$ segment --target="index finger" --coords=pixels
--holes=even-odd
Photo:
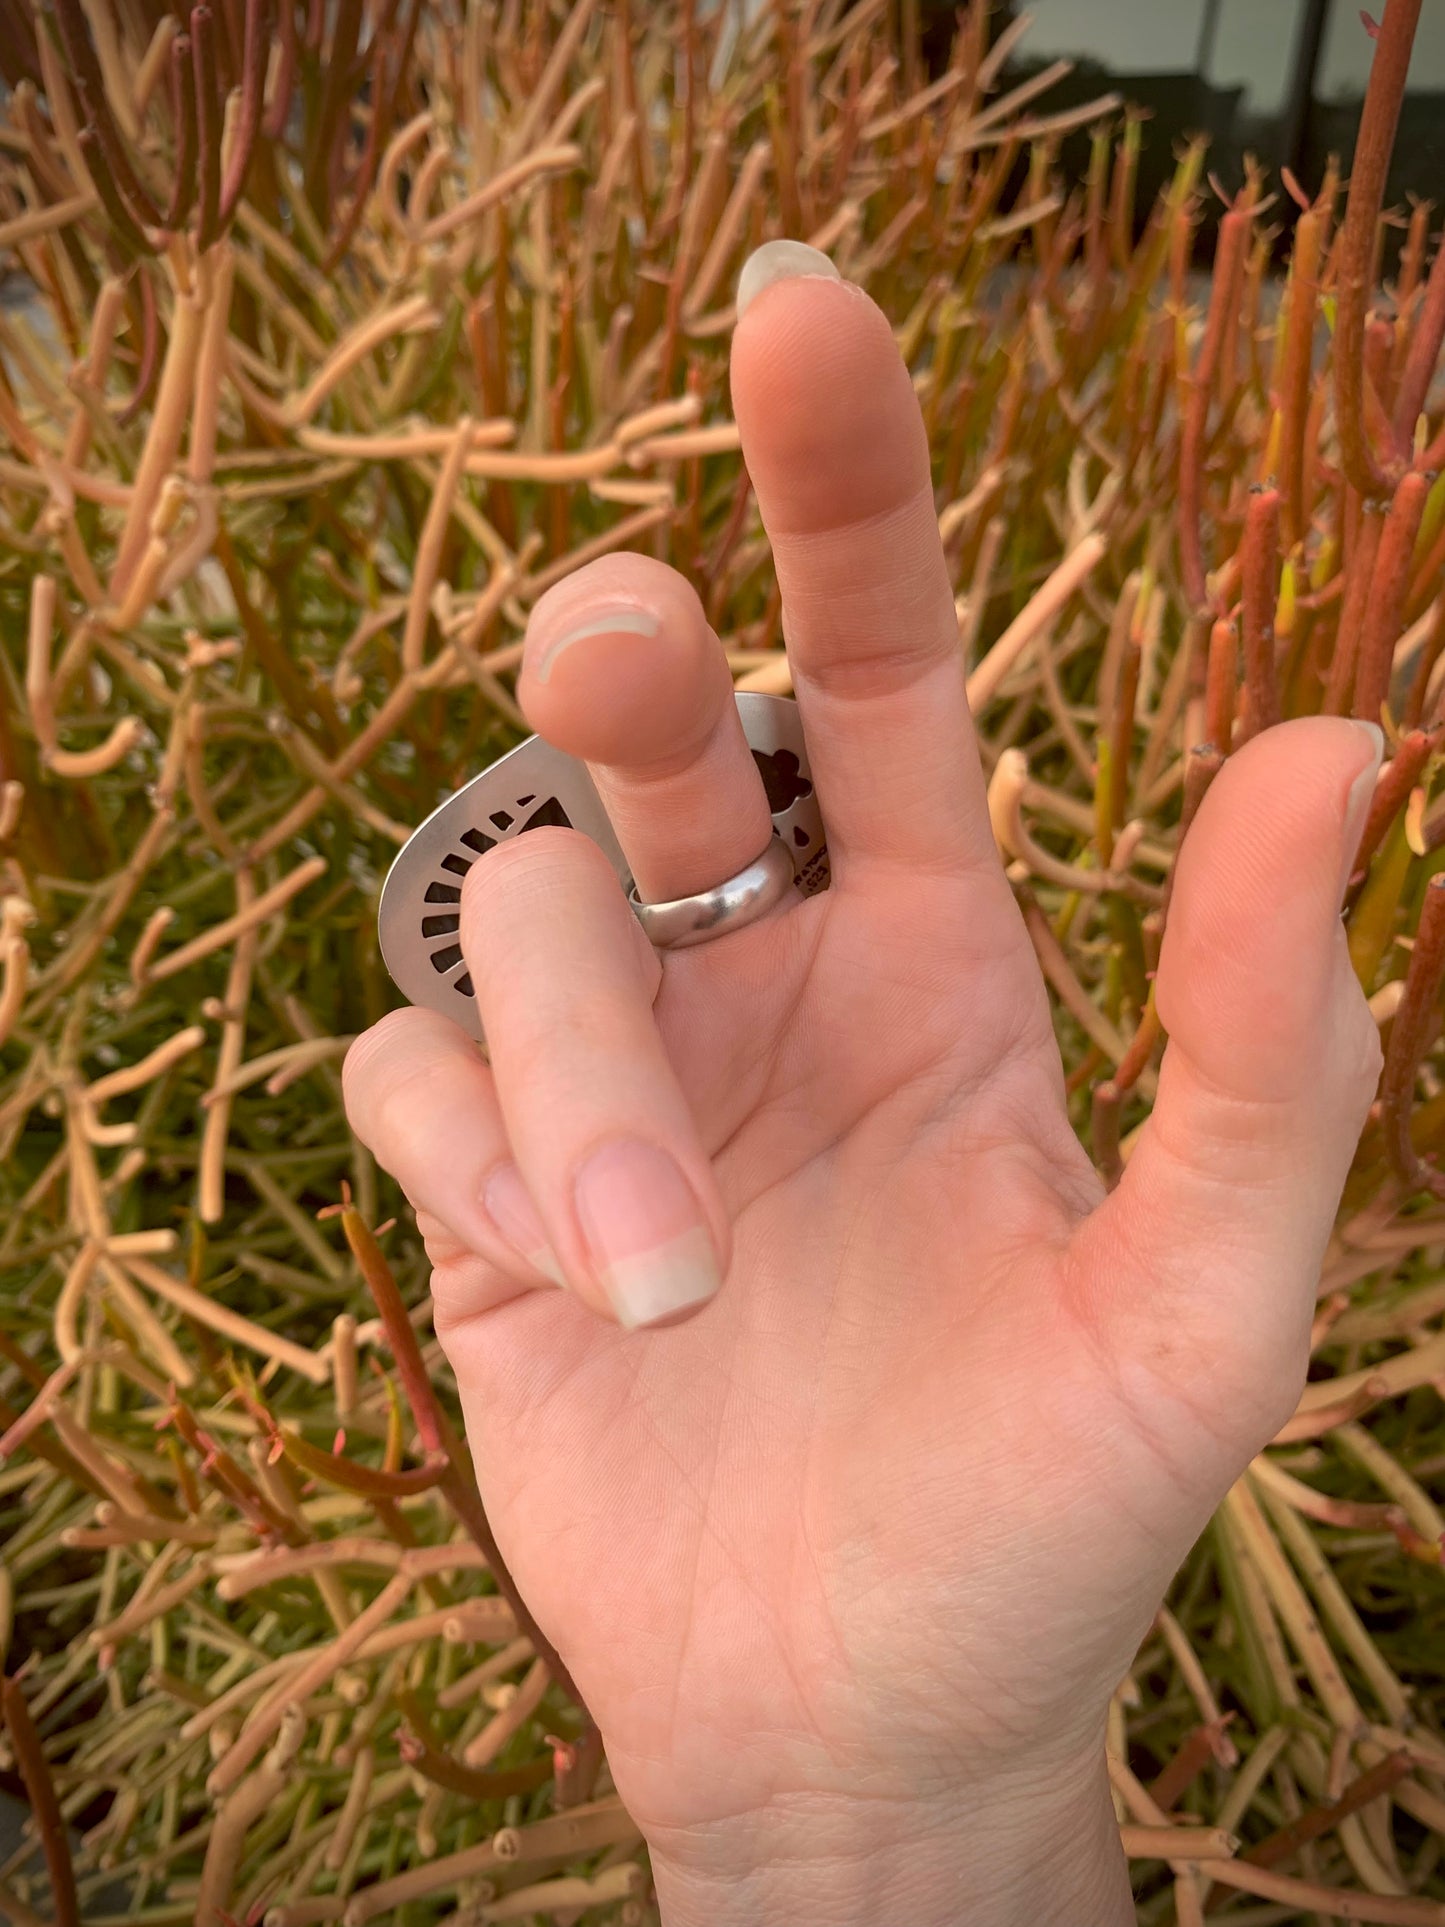
[[[953,593],[938,531],[926,433],[913,385],[886,317],[861,289],[842,280],[827,257],[797,242],[777,241],[759,248],[742,269],[731,358],[731,387],[744,456],[774,553],[790,664],[828,838],[835,888],[869,863],[914,868],[935,876],[997,866],[965,684]]]

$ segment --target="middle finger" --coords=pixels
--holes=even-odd
[[[827,258],[795,242],[770,242],[751,256],[740,278],[730,369],[731,391],[744,454],[775,559],[790,664],[829,844],[835,890],[868,871],[948,879],[990,877],[996,903],[1005,896],[969,710],[952,586],[939,534],[926,433],[913,383],[887,318],[858,286],[842,282]]]

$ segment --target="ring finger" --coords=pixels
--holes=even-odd
[[[691,585],[673,569],[649,557],[627,553],[607,556],[558,583],[541,597],[531,612],[518,688],[520,704],[536,731],[553,745],[585,762],[630,865],[640,900],[654,903],[709,889],[751,864],[766,847],[773,830],[765,789],[740,721],[726,658]]]

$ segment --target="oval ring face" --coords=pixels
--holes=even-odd
[[[440,804],[414,832],[392,863],[380,896],[378,930],[382,957],[394,982],[411,1003],[439,1011],[480,1042],[483,1035],[459,940],[461,884],[472,862],[498,843],[546,824],[574,828],[591,837],[607,855],[625,892],[633,888],[629,867],[585,764],[533,735]],[[792,856],[798,890],[807,896],[827,887],[829,874],[824,826],[811,779],[798,706],[793,699],[754,691],[736,694],[740,720],[764,782],[774,826]]]

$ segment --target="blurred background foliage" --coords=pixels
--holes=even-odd
[[[1327,147],[1270,176],[1222,133],[1219,160],[1127,105],[1107,73],[1067,70],[1066,8],[1041,4],[1036,56],[1021,18],[868,0],[782,0],[759,9],[621,0],[307,0],[6,0],[0,7],[0,433],[0,1621],[5,1785],[30,1817],[0,1872],[0,1911],[16,1923],[655,1921],[645,1864],[587,1725],[495,1558],[428,1315],[425,1263],[408,1214],[345,1125],[337,1069],[349,1039],[395,1000],[375,947],[376,893],[410,827],[526,729],[511,688],[529,605],[552,580],[610,548],[646,549],[695,579],[740,687],[789,691],[778,594],[729,411],[726,363],[735,275],[751,247],[782,233],[823,246],[892,316],[923,406],[995,828],[1052,993],[1078,1129],[1114,1178],[1147,1111],[1162,1043],[1149,992],[1179,841],[1223,758],[1276,717],[1326,710],[1385,720],[1391,749],[1348,894],[1351,952],[1386,1041],[1386,1070],[1321,1277],[1315,1364],[1297,1415],[1228,1497],[1114,1700],[1110,1763],[1143,1922],[1445,1921],[1445,1451],[1439,990],[1445,961],[1442,651],[1445,647],[1444,260],[1433,213],[1390,172],[1412,49],[1439,29],[1416,0],[1332,22],[1371,91]]]
[[[1302,181],[1320,181],[1332,154],[1348,170],[1374,47],[1351,0],[1183,0],[1164,8],[1145,0],[1032,0],[1030,29],[1010,69],[1021,73],[1063,56],[1075,64],[1052,98],[1063,104],[1104,83],[1117,86],[1152,116],[1147,152],[1140,166],[1146,208],[1169,171],[1171,141],[1201,132],[1209,138],[1211,169],[1232,193],[1242,184],[1248,155],[1274,172],[1288,166]],[[1403,205],[1411,194],[1429,196],[1445,167],[1445,13],[1427,6],[1421,13],[1387,181],[1386,202]],[[946,59],[950,10],[924,0],[925,44],[934,62]],[[1212,252],[1216,222],[1207,216],[1198,229],[1197,253]],[[1079,142],[1067,142],[1060,157],[1066,169],[1080,165]]]

